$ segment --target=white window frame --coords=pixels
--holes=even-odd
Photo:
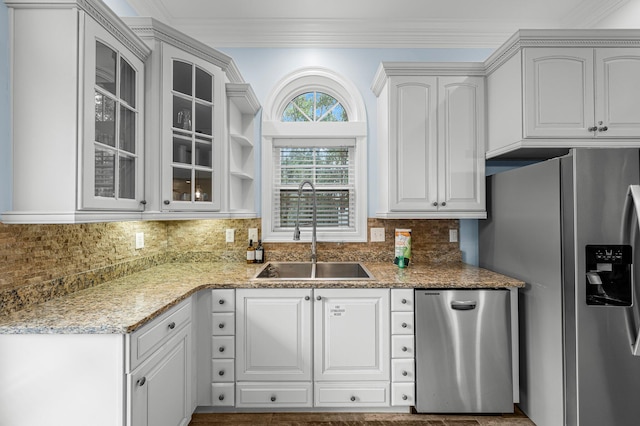
[[[274,141],[285,139],[307,140],[310,146],[318,146],[313,142],[329,139],[349,139],[355,142],[355,171],[356,201],[355,228],[351,230],[324,230],[318,227],[317,234],[318,241],[333,242],[367,242],[367,133],[366,112],[362,98],[355,85],[333,71],[323,68],[304,68],[288,75],[275,86],[268,99],[263,111],[262,136],[262,240],[268,242],[293,242],[293,231],[274,231],[273,226],[273,188],[274,176],[273,153]],[[349,122],[281,122],[282,112],[296,96],[310,91],[326,92],[340,102],[347,112]],[[309,242],[312,234],[303,229],[301,235],[301,242]]]

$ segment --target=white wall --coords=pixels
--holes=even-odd
[[[604,19],[598,22],[595,26],[597,28],[640,28],[640,0],[629,0],[629,1],[612,13]]]

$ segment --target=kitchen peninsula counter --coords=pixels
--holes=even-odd
[[[186,298],[200,290],[222,288],[458,288],[500,288],[523,287],[523,282],[491,271],[462,263],[412,264],[403,270],[390,263],[363,263],[375,278],[371,280],[337,281],[320,280],[256,281],[251,280],[263,265],[218,262],[214,263],[197,263],[169,263],[154,267],[46,302],[31,306],[23,310],[0,316],[0,334],[121,334],[130,333]]]

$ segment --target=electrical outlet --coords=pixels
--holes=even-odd
[[[449,232],[449,242],[458,242],[458,230],[456,229],[450,229]]]
[[[144,233],[142,232],[137,232],[135,235],[135,250],[144,248]]]
[[[255,244],[257,244],[258,238],[258,229],[256,228],[249,228],[248,231],[248,240],[252,240]]]
[[[370,231],[370,241],[373,242],[384,242],[385,240],[385,228],[371,228]]]
[[[227,229],[226,232],[226,242],[229,243],[233,243],[235,239],[234,238],[235,229]]]

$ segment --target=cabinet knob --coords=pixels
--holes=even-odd
[[[446,202],[442,202],[441,205],[442,206],[446,206]]]
[[[222,329],[226,326],[225,325],[224,323],[220,323],[219,326],[220,329]]]
[[[608,129],[608,127],[606,126],[601,126],[603,127],[599,127],[598,130],[598,131],[602,132],[606,132]]]
[[[356,397],[355,396],[351,396],[350,400],[353,402],[357,401],[356,400]]]
[[[220,394],[218,398],[220,400],[218,401],[223,401],[224,399],[224,395],[222,394]]]
[[[403,395],[402,398],[402,400],[406,400],[404,401],[408,400],[408,396],[407,395]]]
[[[220,346],[219,348],[219,352],[221,352],[221,353],[225,351],[225,347],[224,346]]]
[[[221,305],[224,305],[225,303],[224,299],[220,299],[218,303]]]
[[[305,300],[307,301],[310,300],[310,296],[305,296]]]
[[[402,371],[402,375],[404,376],[408,376],[408,372],[406,371]]]
[[[408,326],[408,324],[404,322],[401,324],[402,328],[407,328]]]
[[[218,376],[224,376],[225,372],[224,370],[220,370],[218,374],[220,375]]]
[[[143,386],[146,382],[146,377],[143,377],[141,378],[136,382],[138,386]]]
[[[433,202],[432,204],[435,208],[436,206],[437,208],[438,204],[437,202]]]
[[[403,352],[407,352],[408,351],[408,347],[404,346],[403,345],[402,350]]]
[[[318,301],[322,299],[322,298],[319,294],[316,298]]]
[[[407,299],[402,299],[401,302],[403,304],[407,304],[408,303]]]
[[[593,127],[589,127],[588,130],[590,132],[596,132],[598,130],[597,126],[591,126]]]
[[[169,205],[170,204],[170,200],[165,200],[162,202],[166,205]]]
[[[276,402],[276,396],[271,396],[270,400],[272,401],[270,402]]]
[[[172,322],[168,324],[168,328],[172,330],[174,329],[176,325],[175,322]]]

